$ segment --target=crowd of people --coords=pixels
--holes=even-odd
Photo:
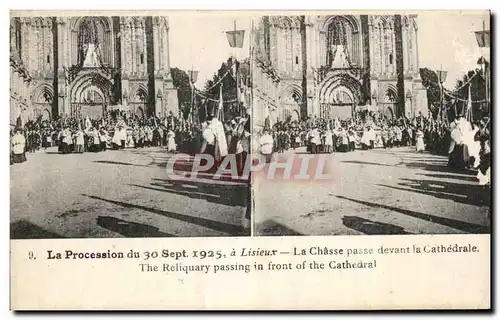
[[[419,115],[411,120],[403,117],[392,121],[377,118],[366,121],[350,118],[342,121],[338,119],[333,120],[314,118],[301,121],[277,122],[271,127],[265,128],[266,133],[273,137],[273,151],[277,153],[303,146],[307,147],[308,152],[315,153],[347,152],[359,149],[367,150],[378,147],[389,148],[407,146],[415,146],[418,152],[426,150],[442,154],[444,150],[447,131],[447,126],[442,122]]]
[[[152,117],[148,119],[139,119],[127,116],[127,114],[117,114],[97,119],[68,117],[51,120],[44,120],[40,118],[35,121],[29,121],[23,126],[19,120],[11,133],[11,154],[10,161],[11,165],[27,161],[26,154],[53,147],[57,147],[59,153],[63,154],[93,152],[103,152],[109,149],[118,150],[129,148],[167,147],[165,152],[180,152],[193,155],[199,153],[212,155],[215,164],[206,172],[210,174],[218,171],[225,157],[232,155],[236,157],[237,172],[240,177],[243,175],[247,157],[250,152],[251,126],[249,115],[233,117],[222,123],[217,114],[212,111],[206,117],[205,121],[188,122],[171,115],[163,119]],[[249,228],[251,206],[247,206],[243,221],[244,228]],[[250,192],[251,188],[248,188],[248,199],[251,199]],[[249,183],[249,177],[245,177]]]
[[[78,118],[73,117],[59,118],[52,120],[44,120],[40,118],[35,121],[30,121],[23,125],[18,122],[11,134],[11,164],[26,162],[26,153],[31,153],[51,147],[57,147],[59,153],[63,154],[93,152],[102,152],[109,149],[116,150],[131,148],[166,147],[167,152],[181,152],[190,154],[203,153],[213,155],[216,161],[212,169],[216,171],[224,157],[228,154],[234,154],[237,158],[239,172],[243,171],[242,167],[246,160],[245,156],[250,150],[249,142],[251,129],[248,115],[235,117],[223,122],[211,112],[203,122],[188,123],[171,114],[163,119],[153,117],[146,119],[133,118],[124,113],[109,115],[100,119]]]
[[[166,146],[169,152],[175,152],[178,144],[176,140],[184,136],[177,118],[172,115],[163,119],[154,118],[144,119],[132,119],[120,114],[115,117],[107,117],[93,120],[73,117],[60,118],[53,120],[42,120],[30,121],[23,125],[18,122],[15,128],[11,133],[12,155],[11,163],[18,163],[26,161],[26,153],[31,153],[51,147],[57,147],[59,152],[63,154],[106,151],[108,149],[141,148],[155,146]]]
[[[489,156],[490,152],[489,141],[489,122],[487,118],[472,123],[460,115],[451,123],[420,114],[412,119],[404,117],[392,120],[383,117],[351,118],[343,120],[335,119],[310,118],[299,121],[278,121],[271,127],[267,121],[260,138],[260,145],[261,153],[268,156],[274,153],[282,153],[290,149],[295,149],[299,147],[306,147],[307,152],[314,154],[318,153],[351,152],[357,149],[368,150],[376,148],[386,148],[413,147],[418,154],[425,151],[435,154],[449,156],[449,166],[458,169],[479,168],[478,178],[481,184],[489,183],[489,169],[490,163]]]

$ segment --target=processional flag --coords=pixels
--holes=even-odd
[[[466,113],[466,119],[470,122],[472,122],[473,121],[472,116],[472,104],[471,89],[471,85],[469,85],[468,88],[468,97]]]
[[[221,82],[220,88],[219,105],[217,111],[217,119],[219,119],[222,123],[224,120],[224,112],[223,105],[224,107],[223,100],[223,95],[222,84]]]

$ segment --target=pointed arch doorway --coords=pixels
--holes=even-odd
[[[76,79],[70,90],[71,115],[75,117],[88,117],[91,119],[99,119],[104,116],[107,107],[111,101],[111,81],[99,73],[88,73],[77,79]]]

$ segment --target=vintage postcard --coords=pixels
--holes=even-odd
[[[156,11],[11,11],[10,20],[10,178],[11,310],[346,310],[491,309],[491,98],[490,11],[479,11]]]

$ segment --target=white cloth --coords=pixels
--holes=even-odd
[[[370,137],[368,131],[369,130],[364,130],[362,135],[361,142],[361,143],[366,145],[370,145]]]
[[[168,139],[167,144],[167,150],[170,151],[175,151],[176,149],[175,137],[175,133],[173,131],[169,131],[167,135]]]
[[[25,138],[22,134],[15,134],[12,139],[11,144],[12,142],[12,149],[13,153],[17,155],[22,154],[25,152],[26,139]]]
[[[273,152],[273,146],[274,142],[273,137],[269,134],[265,134],[261,136],[260,141],[260,150],[262,154],[267,155],[272,154]]]
[[[313,129],[311,132],[311,138],[312,136],[311,142],[317,145],[321,144],[321,138],[319,133],[317,129]]]
[[[376,139],[376,133],[374,129],[369,129],[367,133],[368,137],[369,140],[371,141],[375,141]]]
[[[424,151],[425,149],[425,145],[423,137],[423,132],[419,130],[418,130],[416,134],[416,150],[417,152]]]
[[[206,126],[202,134],[203,138],[208,144],[213,145],[215,142],[215,135],[213,131],[207,126]]]
[[[93,144],[95,145],[99,145],[100,143],[100,136],[99,131],[95,130],[93,132]]]
[[[72,145],[73,143],[72,135],[70,131],[68,130],[64,130],[63,133],[63,143],[65,143],[69,145]]]
[[[121,140],[125,140],[126,142],[127,133],[126,135],[126,131],[123,127],[120,131],[120,129],[116,129],[113,137],[112,142],[118,145],[122,144],[121,143]]]
[[[95,45],[93,44],[88,44],[88,46],[85,59],[84,62],[83,67],[99,67],[99,62],[97,54]]]
[[[332,48],[333,59],[331,65],[332,68],[347,68],[349,67],[349,63],[346,52],[345,53],[346,48],[342,45],[333,45]]]
[[[211,123],[207,126],[212,130],[217,141],[216,156],[217,158],[226,156],[228,153],[228,149],[226,137],[224,130],[223,123],[217,119],[213,119]]]
[[[241,152],[245,152],[249,153],[250,151],[250,140],[249,142],[250,137],[250,133],[247,131],[245,131],[241,140],[238,140],[236,147],[236,154],[243,153]]]
[[[324,135],[325,135],[325,145],[328,146],[333,146],[333,139],[332,132],[329,130],[327,130]]]
[[[84,135],[83,131],[79,130],[76,134],[76,145],[83,145],[85,144]]]

